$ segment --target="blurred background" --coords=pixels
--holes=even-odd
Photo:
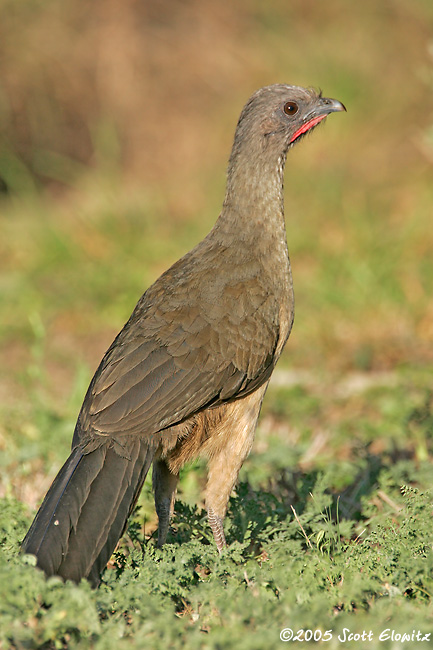
[[[375,377],[391,385],[400,369],[414,369],[430,376],[433,363],[433,3],[429,0],[365,0],[360,4],[337,0],[241,0],[237,2],[202,0],[65,0],[61,1],[0,0],[0,443],[4,493],[13,493],[32,505],[39,500],[67,452],[75,419],[88,382],[105,350],[128,317],[139,296],[157,276],[208,232],[218,215],[224,194],[225,170],[237,118],[246,99],[258,87],[278,82],[318,87],[347,106],[347,114],[334,116],[290,154],[286,170],[286,217],[296,296],[296,322],[276,382],[315,381],[322,385]]]

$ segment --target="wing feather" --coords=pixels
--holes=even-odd
[[[192,281],[192,275],[186,274],[173,278],[179,263],[157,281],[140,300],[130,319],[107,352],[92,381],[81,411],[77,436],[86,439],[93,433],[115,437],[134,434],[149,436],[179,423],[203,409],[245,396],[269,378],[276,360],[275,353],[279,335],[278,317],[280,306],[272,295],[264,289],[260,292],[257,288],[258,268],[244,285],[231,288],[228,279],[215,277],[212,264],[207,264],[205,273],[212,273],[212,277],[205,277],[197,271],[193,277],[202,277],[204,286],[213,287],[212,291],[204,294]],[[224,272],[234,270],[224,266]],[[172,290],[177,281],[175,294]]]

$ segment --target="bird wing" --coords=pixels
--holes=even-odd
[[[207,407],[248,394],[269,378],[275,362],[274,354],[279,332],[262,314],[264,299],[259,309],[255,297],[240,305],[235,291],[232,300],[225,298],[225,313],[214,314],[210,305],[207,313],[188,302],[172,307],[152,305],[144,309],[139,305],[104,357],[92,381],[80,414],[80,427],[83,432],[111,436],[134,434],[149,435],[178,423]]]

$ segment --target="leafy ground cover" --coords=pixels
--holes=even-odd
[[[280,631],[290,629],[307,643],[313,633],[330,647],[359,646],[358,641],[349,642],[349,634],[370,634],[371,647],[398,648],[390,634],[430,634],[433,618],[431,598],[433,588],[432,475],[432,451],[433,397],[428,374],[404,370],[392,378],[391,386],[383,385],[384,377],[375,377],[379,385],[354,389],[354,377],[328,389],[309,383],[270,388],[257,438],[256,449],[242,470],[242,480],[231,501],[225,528],[229,547],[220,558],[213,547],[204,511],[196,504],[204,478],[204,468],[199,464],[183,472],[173,528],[166,548],[157,551],[153,534],[155,526],[150,485],[147,481],[139,506],[98,590],[93,592],[84,581],[78,586],[53,578],[46,581],[29,558],[19,555],[19,544],[30,521],[29,511],[17,498],[5,497],[1,502],[0,535],[1,540],[0,573],[1,594],[0,641],[4,647],[23,648],[138,648],[142,647],[243,648],[281,647]],[[41,423],[41,438],[45,440],[44,427],[61,431],[71,423],[33,412],[29,419]],[[9,478],[12,487],[14,481],[29,481],[15,468]]]

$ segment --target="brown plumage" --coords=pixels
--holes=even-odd
[[[141,297],[131,316],[103,358],[87,392],[74,433],[71,455],[54,481],[24,541],[23,551],[37,555],[37,564],[49,575],[55,574],[77,581],[86,576],[95,586],[123,531],[152,461],[155,501],[159,522],[158,545],[164,544],[172,513],[179,470],[188,461],[200,455],[207,459],[209,471],[205,497],[209,518],[218,550],[224,546],[223,520],[228,500],[242,464],[251,448],[260,408],[270,377],[292,328],[294,309],[293,292],[284,221],[283,178],[287,149],[331,112],[346,110],[339,101],[323,98],[313,90],[287,85],[275,85],[259,89],[246,103],[238,123],[228,169],[227,190],[221,214],[209,235],[161,276]]]

